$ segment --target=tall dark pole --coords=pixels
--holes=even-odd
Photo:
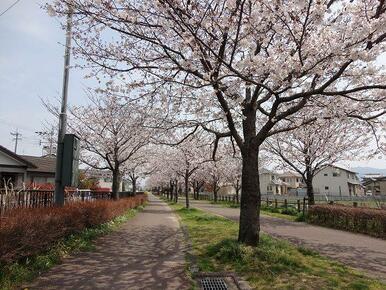
[[[11,132],[11,135],[14,136],[15,136],[14,139],[15,142],[14,153],[17,153],[18,141],[21,140],[21,135],[18,131],[18,130],[17,128],[15,132]]]
[[[67,108],[68,83],[69,79],[69,72],[70,58],[71,44],[72,16],[72,7],[68,6],[68,11],[66,33],[66,42],[64,60],[64,66],[63,83],[62,96],[61,111],[59,117],[58,139],[57,144],[56,166],[55,181],[55,190],[54,201],[57,206],[64,206],[64,185],[62,181],[62,170],[64,142],[64,137],[66,133],[66,126],[67,118],[66,114]]]

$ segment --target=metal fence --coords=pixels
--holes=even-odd
[[[351,196],[329,195],[325,195],[315,194],[314,199],[316,204],[321,204],[325,203],[332,204],[343,204],[355,206],[373,207],[380,208],[384,208],[386,203],[386,195],[372,196]],[[261,203],[267,205],[274,205],[278,206],[291,207],[295,207],[299,209],[299,202],[301,207],[308,207],[308,200],[307,196],[301,195],[302,196],[290,195],[283,195],[261,194]],[[233,193],[228,195],[218,195],[218,201],[222,201],[238,203],[239,201]],[[206,193],[200,193],[199,199],[213,201],[214,197],[213,193]]]
[[[298,212],[303,212],[307,211],[308,207],[308,197],[289,198],[285,196],[280,196],[280,198],[276,198],[279,196],[273,195],[270,196],[266,195],[261,195],[261,206],[268,206],[278,208],[278,207],[289,208],[291,207],[297,209]],[[239,203],[239,199],[237,199],[235,195],[230,194],[228,195],[217,195],[217,202],[228,202],[232,203],[237,204]],[[205,200],[214,201],[214,193],[199,193],[199,200]]]

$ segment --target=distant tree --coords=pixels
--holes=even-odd
[[[308,125],[284,134],[278,134],[270,139],[266,144],[266,151],[279,158],[277,159],[285,168],[289,168],[300,174],[305,182],[307,189],[307,194],[310,205],[314,204],[313,178],[322,169],[343,160],[352,160],[362,158],[366,156],[366,149],[371,142],[372,138],[371,128],[356,120],[346,118],[334,119],[336,118],[324,119],[322,118]]]
[[[95,189],[99,188],[99,182],[96,178],[88,177],[87,178],[87,174],[83,171],[80,171],[78,179],[78,188],[83,189]]]
[[[81,161],[93,168],[101,170],[110,170],[112,174],[112,195],[115,199],[119,198],[118,192],[121,181],[123,166],[129,162],[133,158],[149,143],[150,133],[144,126],[147,114],[134,104],[125,102],[124,100],[113,95],[107,95],[90,97],[91,104],[84,106],[79,106],[71,108],[71,112],[69,118],[69,124],[71,129],[81,140],[82,148]]]
[[[186,202],[186,208],[189,208],[189,191],[190,179],[193,174],[210,159],[210,154],[208,157],[208,146],[202,141],[203,135],[191,135],[187,139],[173,147],[173,159],[170,164],[173,169],[179,177],[183,178],[184,187],[184,191]]]

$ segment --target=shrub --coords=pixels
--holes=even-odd
[[[295,221],[298,222],[305,222],[307,219],[307,214],[303,214],[301,211],[300,213],[298,213],[296,218]]]
[[[358,208],[341,205],[314,205],[309,208],[307,220],[311,223],[354,232],[362,233],[386,239],[386,210],[369,208]]]
[[[295,216],[299,215],[298,214],[298,212],[296,208],[289,206],[286,209],[284,206],[275,208],[276,207],[268,206],[264,204],[263,206],[262,204],[260,209],[263,211],[268,211],[274,213],[278,213],[286,215]]]
[[[41,208],[17,209],[8,212],[6,217],[3,217],[0,221],[0,264],[5,264],[17,261],[40,253],[47,250],[55,242],[72,234],[77,233],[87,228],[93,227],[111,220],[116,217],[125,213],[128,209],[136,207],[143,204],[146,198],[145,195],[139,195],[134,197],[121,199],[116,201],[110,200],[98,200],[90,202],[76,202],[67,204],[63,207]]]
[[[297,209],[292,207],[287,207],[289,208],[285,208],[281,210],[282,215],[283,214],[295,216],[299,214],[298,213]]]

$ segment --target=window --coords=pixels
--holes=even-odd
[[[274,180],[275,178],[273,174],[271,177],[271,180]]]
[[[272,186],[267,186],[267,191],[272,191]]]
[[[325,190],[329,190],[329,187],[327,186],[325,186]]]
[[[336,177],[340,176],[339,175],[339,173],[335,172],[333,172],[333,176]]]
[[[328,176],[328,173],[324,173],[324,176]]]

